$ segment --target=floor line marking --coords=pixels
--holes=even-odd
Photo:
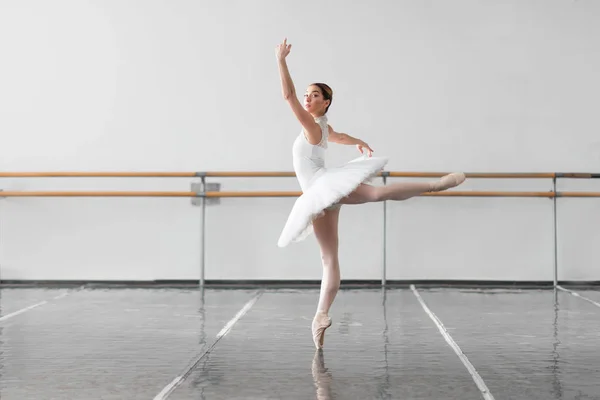
[[[437,326],[440,332],[446,341],[453,349],[471,375],[475,383],[481,392],[485,400],[495,400],[485,383],[481,377],[457,344],[452,338],[440,320],[429,308],[421,297],[413,283],[409,286],[425,311]]]
[[[31,310],[55,300],[57,300],[83,288],[83,286],[79,288],[72,291],[68,291],[54,297],[50,299],[41,301],[37,303],[0,317],[0,322],[1,322]]]
[[[600,303],[583,296],[576,292],[562,287],[563,286],[557,285],[556,288],[565,292],[569,293],[575,297],[581,298],[582,299],[598,307],[600,307]]]
[[[159,392],[154,398],[154,400],[163,400],[168,398],[177,387],[185,381],[189,375],[205,356],[209,354],[219,341],[229,333],[232,328],[250,309],[253,306],[263,293],[262,289],[250,299],[224,327],[219,332],[211,345],[194,359],[192,363],[185,368],[183,373],[176,377]]]

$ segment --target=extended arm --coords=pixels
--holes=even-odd
[[[286,43],[287,38],[277,48],[277,56],[283,97],[287,101],[299,122],[300,122],[304,129],[308,142],[314,145],[318,144],[322,138],[322,133],[320,127],[315,121],[311,114],[306,111],[302,106],[297,97],[295,89],[285,58],[289,53],[291,46]]]
[[[329,131],[328,141],[339,144],[346,145],[356,145],[359,151],[364,154],[363,150],[367,151],[370,157],[373,151],[370,147],[369,147],[367,143],[357,138],[351,136],[345,133],[341,133],[334,131],[332,127],[328,125]]]

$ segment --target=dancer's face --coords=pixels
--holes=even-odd
[[[310,85],[307,89],[304,96],[304,107],[308,112],[314,116],[319,116],[325,114],[327,107],[330,103],[330,100],[325,100],[323,94],[321,90],[318,86],[314,85]]]

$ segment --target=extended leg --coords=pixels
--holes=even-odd
[[[396,183],[378,187],[367,185],[361,185],[352,193],[340,202],[344,204],[359,204],[389,200],[401,201],[429,192],[435,192],[445,190],[460,185],[465,179],[465,175],[461,173],[454,173],[445,176],[436,181],[426,182],[406,182]]]
[[[323,270],[319,300],[315,317],[312,324],[313,340],[317,348],[321,348],[323,344],[325,330],[331,325],[331,320],[328,315],[331,306],[336,296],[340,286],[340,273],[338,253],[338,233],[339,207],[327,210],[324,215],[313,221],[313,227],[315,235],[320,247]]]

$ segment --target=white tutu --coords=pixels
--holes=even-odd
[[[328,168],[321,168],[312,179],[303,193],[296,201],[291,211],[278,241],[278,247],[285,247],[291,242],[297,242],[303,240],[313,232],[312,221],[324,212],[324,210],[334,205],[355,190],[360,184],[367,183],[384,168],[388,161],[386,157],[368,157],[364,156],[353,160],[341,166]]]

